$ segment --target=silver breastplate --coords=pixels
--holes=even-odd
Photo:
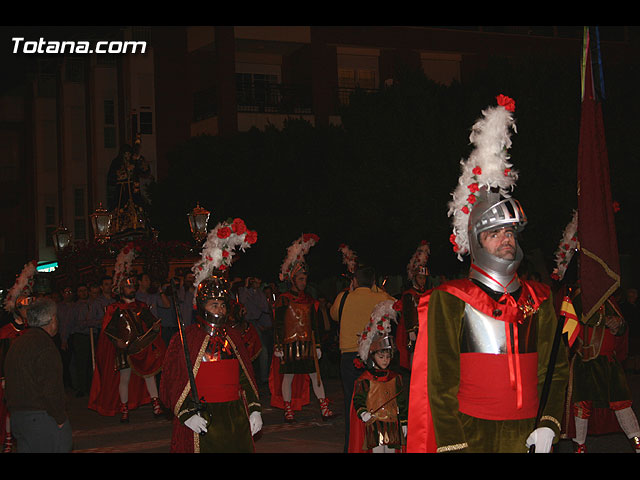
[[[505,322],[491,317],[466,304],[462,327],[461,342],[461,353],[507,354],[507,330],[505,326]],[[531,353],[536,351],[536,316],[526,319],[522,324],[509,326],[511,345],[514,345],[513,328],[517,328],[518,342],[518,353]]]

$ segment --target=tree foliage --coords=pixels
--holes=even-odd
[[[197,136],[176,147],[169,156],[169,174],[153,190],[153,222],[163,238],[189,240],[186,213],[199,203],[213,212],[209,227],[228,217],[242,217],[258,234],[258,241],[236,266],[241,274],[257,274],[266,279],[275,279],[288,245],[304,232],[316,233],[321,239],[307,257],[315,275],[319,277],[344,272],[338,247],[343,242],[357,252],[361,261],[375,266],[380,273],[404,275],[406,264],[422,239],[430,241],[432,250],[430,265],[434,273],[455,274],[467,266],[456,259],[448,240],[451,229],[446,207],[460,172],[460,161],[470,154],[468,132],[484,107],[495,104],[495,96],[502,93],[515,99],[517,130],[510,153],[514,168],[521,172],[515,193],[530,219],[521,241],[525,252],[536,252],[550,264],[562,232],[576,206],[576,168],[580,115],[580,65],[532,58],[517,62],[494,57],[488,67],[463,84],[438,85],[417,71],[399,71],[395,83],[374,93],[356,92],[341,113],[342,126],[315,127],[303,120],[290,118],[282,129],[271,126],[229,136]],[[605,113],[614,195],[624,200],[621,214],[636,206],[632,183],[637,176],[636,152],[632,150],[632,122],[623,96],[633,88],[638,71],[629,66],[612,76],[619,86],[607,101]],[[621,231],[638,241],[638,230],[627,226]],[[634,171],[634,177],[619,173]]]

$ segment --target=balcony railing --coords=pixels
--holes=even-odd
[[[311,87],[276,84],[267,84],[259,86],[238,84],[236,92],[237,112],[249,113],[309,114],[313,114]],[[217,101],[215,87],[193,93],[193,121],[199,121],[217,115]],[[340,87],[334,90],[333,103],[333,112],[339,114],[341,108],[347,106],[352,95],[357,92],[368,93],[376,93],[378,89],[350,88]]]
[[[250,84],[239,82],[236,86],[236,95],[238,112],[272,113],[289,114],[309,114],[313,113],[311,91],[310,87],[295,85],[289,85],[268,83],[260,84]]]

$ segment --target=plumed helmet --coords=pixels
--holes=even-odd
[[[222,300],[226,305],[228,310],[230,306],[231,299],[230,286],[228,280],[218,274],[213,275],[201,281],[197,288],[196,297],[196,306],[200,320],[204,321],[206,326],[213,327],[220,326],[226,323],[228,316],[228,312],[223,315],[214,314],[206,310],[206,305],[209,300]]]
[[[527,217],[519,202],[513,197],[502,198],[496,193],[483,191],[479,196],[480,200],[475,205],[469,216],[468,234],[469,248],[473,264],[477,266],[490,275],[491,278],[472,269],[470,276],[486,284],[495,290],[502,290],[501,285],[492,285],[493,279],[507,286],[507,291],[512,292],[519,288],[519,281],[510,282],[513,278],[522,260],[524,255],[517,240],[514,260],[503,259],[491,254],[480,245],[480,233],[511,226],[517,232],[522,231],[527,223]]]
[[[391,328],[391,321],[397,321],[397,312],[394,308],[394,300],[386,300],[379,303],[374,307],[369,321],[365,329],[360,333],[358,343],[358,355],[360,359],[369,368],[375,367],[373,356],[375,352],[383,350],[389,350],[393,356],[395,349],[395,344]]]

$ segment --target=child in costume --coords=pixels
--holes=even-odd
[[[379,303],[374,309],[368,327],[360,334],[358,357],[365,365],[366,371],[359,377],[354,386],[354,393],[352,398],[349,445],[349,453],[393,453],[405,451],[408,408],[408,396],[403,384],[402,376],[388,368],[395,350],[391,327],[391,320],[396,318],[397,312],[393,309],[394,301],[388,300]]]

